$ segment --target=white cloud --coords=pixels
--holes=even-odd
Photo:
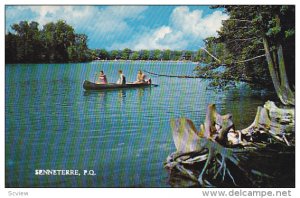
[[[228,16],[220,11],[215,11],[211,14],[204,16],[203,15],[203,11],[201,10],[197,10],[191,11],[190,12],[188,7],[184,6],[185,7],[179,7],[175,8],[171,16],[171,19],[173,27],[184,32],[186,35],[197,36],[203,38],[205,38],[209,36],[216,36],[217,34],[216,30],[220,29],[222,20],[224,20],[228,18]]]
[[[175,8],[172,13],[170,17],[170,21],[168,26],[162,26],[151,31],[151,30],[137,37],[133,40],[126,43],[118,44],[116,43],[111,46],[111,49],[116,48],[122,48],[129,47],[135,50],[146,49],[185,49],[188,47],[197,45],[202,42],[203,39],[212,36],[217,36],[217,30],[219,30],[222,25],[222,20],[228,19],[228,16],[220,11],[217,10],[210,14],[204,16],[202,10],[198,10],[190,11],[187,6],[181,6]]]
[[[163,49],[164,47],[161,43],[166,37],[172,33],[172,31],[170,27],[166,26],[162,26],[162,27],[153,30],[149,33],[143,34],[139,37],[135,44],[134,48],[135,50],[144,49]]]
[[[122,49],[127,47],[135,50],[146,49],[184,49],[199,46],[204,38],[217,35],[216,31],[220,29],[222,20],[228,19],[227,15],[218,10],[215,11],[210,14],[204,15],[203,11],[199,9],[195,10],[191,10],[186,6],[178,6],[172,12],[169,19],[169,23],[153,29],[145,26],[134,27],[128,23],[131,19],[136,20],[143,17],[143,12],[148,8],[145,6],[107,6],[103,7],[91,6],[6,6],[6,23],[9,24],[17,23],[21,20],[31,20],[39,22],[41,26],[49,22],[56,21],[60,19],[64,20],[75,28],[76,32],[81,33],[88,33],[89,43],[96,43],[100,48],[104,42],[107,47],[107,43],[111,43],[110,49]],[[5,27],[7,32],[9,27]]]
[[[175,32],[168,26],[162,26],[160,27],[155,29],[149,30],[144,31],[144,33],[139,35],[132,40],[124,43],[115,43],[109,48],[112,49],[121,49],[128,48],[128,47],[134,50],[149,49],[182,49],[186,47],[187,47],[188,43],[186,40],[182,39],[183,38],[183,34],[179,31]]]
[[[41,25],[62,19],[75,28],[77,32],[85,33],[86,32],[92,32],[95,34],[88,38],[95,39],[103,37],[111,33],[118,32],[126,31],[130,31],[130,28],[125,20],[130,19],[136,19],[140,17],[143,11],[148,8],[145,6],[109,6],[105,7],[89,6],[9,6],[6,11],[6,18],[8,24],[18,23],[20,20],[20,16],[26,16],[26,18],[21,18],[21,20],[27,20],[37,21]]]

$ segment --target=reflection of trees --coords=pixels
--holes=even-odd
[[[274,92],[267,92],[263,90],[257,91],[259,90],[254,90],[250,87],[246,85],[239,85],[239,87],[223,92],[224,95],[221,100],[222,100],[222,105],[224,105],[222,109],[219,110],[224,114],[229,111],[233,114],[233,119],[237,128],[243,128],[250,125],[251,124],[256,114],[257,108],[257,106],[259,106],[263,105],[265,100],[269,99],[274,100],[276,100],[276,96]],[[246,110],[247,112],[244,111]]]

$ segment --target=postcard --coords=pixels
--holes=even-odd
[[[230,188],[236,190],[233,194],[246,195],[237,189],[248,188],[295,188],[295,5],[186,5],[5,5],[5,188],[212,188]],[[281,196],[288,196],[288,189],[279,192]]]

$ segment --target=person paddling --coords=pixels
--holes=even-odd
[[[137,84],[142,83],[146,83],[151,84],[152,82],[150,77],[147,81],[146,79],[146,75],[140,70],[139,69],[137,76],[137,80],[133,83]]]
[[[126,84],[126,78],[122,71],[123,70],[119,70],[119,73],[120,77],[118,81],[117,80],[117,84]]]
[[[99,78],[98,77],[99,81],[99,84],[107,84],[107,78],[103,71],[100,71]]]
[[[146,75],[140,70],[139,70],[137,75],[137,79],[135,83],[145,83],[146,82],[145,78],[146,80]]]

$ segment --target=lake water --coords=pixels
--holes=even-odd
[[[232,113],[237,129],[243,128],[251,124],[255,116],[256,108],[267,100],[266,92],[251,90],[246,84],[232,90],[217,92],[207,88],[208,81],[199,79],[186,79],[150,76],[152,80],[158,87],[96,92],[85,92],[81,86],[85,78],[94,81],[96,72],[104,70],[110,82],[116,82],[118,78],[117,70],[122,69],[128,81],[134,81],[138,70],[142,69],[158,73],[176,75],[193,75],[194,63],[142,62],[95,62],[80,64],[37,64],[5,65],[5,149],[6,187],[169,187],[169,175],[162,165],[169,153],[175,151],[169,123],[171,118],[187,117],[194,121],[197,127],[204,122],[206,106],[210,103],[215,103],[220,113]],[[64,169],[95,170],[96,176],[35,176],[36,169]]]

